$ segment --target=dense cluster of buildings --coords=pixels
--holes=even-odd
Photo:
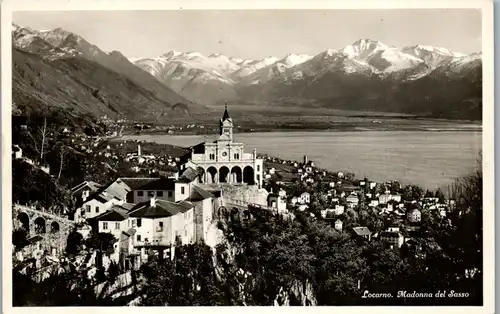
[[[402,186],[395,181],[386,182],[381,184],[366,179],[355,180],[342,172],[338,172],[333,174],[316,167],[314,163],[304,156],[304,161],[300,163],[294,162],[287,162],[268,157],[273,164],[289,164],[288,172],[292,172],[297,185],[303,187],[296,190],[296,194],[287,196],[283,194],[289,208],[304,212],[309,212],[310,216],[320,218],[331,222],[335,230],[351,232],[354,237],[368,241],[375,237],[392,247],[399,248],[405,243],[409,243],[415,238],[419,236],[419,230],[422,218],[422,210],[427,209],[436,212],[437,216],[445,217],[453,201],[443,201],[436,197],[421,197],[410,200],[403,200],[401,193]],[[348,212],[356,216],[363,210],[377,213],[386,226],[382,230],[372,231],[363,226],[343,230],[345,220],[349,219]],[[265,177],[269,182],[277,173],[276,167],[270,167],[265,170]],[[317,203],[321,200],[320,210],[316,212],[311,211],[319,209],[312,203]],[[280,186],[289,186],[286,182],[275,181]]]

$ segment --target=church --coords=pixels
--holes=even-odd
[[[229,115],[226,105],[222,119],[220,119],[219,134],[218,139],[210,143],[204,142],[191,147],[189,152],[185,158],[186,162],[181,166],[181,170],[189,167],[197,169],[200,176],[200,183],[207,184],[216,184],[220,183],[257,185],[259,188],[262,187],[263,175],[263,159],[257,157],[255,148],[252,153],[245,153],[243,143],[238,143],[233,141],[233,130],[234,126],[232,118]]]

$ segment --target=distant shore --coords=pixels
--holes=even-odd
[[[308,126],[286,127],[266,127],[244,128],[237,128],[234,133],[253,133],[276,132],[382,132],[386,131],[390,132],[399,131],[445,132],[482,132],[482,126],[480,125],[468,124],[470,125],[456,126],[420,126],[414,125],[402,126],[380,127],[343,126],[335,127],[312,127]],[[174,130],[171,134],[166,130],[157,130],[153,129],[139,130],[128,130],[123,133],[124,136],[131,135],[168,135],[172,136],[183,135],[207,135],[216,134],[217,129],[197,128],[188,129]]]

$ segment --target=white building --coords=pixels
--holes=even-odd
[[[191,152],[184,158],[188,160],[180,168],[191,167],[200,172],[201,183],[244,183],[261,187],[264,175],[263,163],[263,159],[257,157],[255,148],[252,153],[245,153],[243,143],[237,143],[233,141],[233,122],[228,113],[226,105],[225,113],[220,121],[220,133],[218,139],[213,142],[203,142],[190,148]]]
[[[310,193],[306,192],[302,193],[298,198],[298,203],[303,204],[309,204],[310,202]]]

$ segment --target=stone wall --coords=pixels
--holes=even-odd
[[[246,184],[238,185],[225,184],[216,185],[222,190],[222,195],[223,199],[235,199],[243,201],[249,203],[254,203],[262,205],[267,205],[267,197],[269,193],[265,189],[261,188],[260,189],[255,185],[244,185]],[[211,185],[207,185],[207,190],[214,187]]]

